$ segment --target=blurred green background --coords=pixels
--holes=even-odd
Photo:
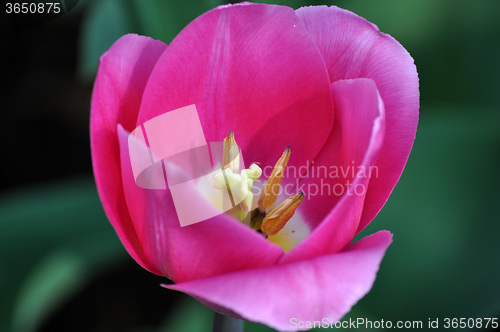
[[[80,2],[71,11],[54,20],[20,30],[13,30],[6,16],[2,16],[2,61],[4,69],[2,96],[2,185],[0,193],[0,331],[208,331],[212,320],[210,311],[188,297],[159,287],[164,280],[141,269],[126,253],[102,211],[91,173],[88,131],[89,103],[98,58],[121,35],[131,32],[152,36],[168,43],[191,20],[219,3],[214,0],[176,1],[144,0],[89,0]],[[295,8],[305,5],[334,4],[353,11],[379,26],[381,30],[394,36],[414,57],[420,77],[421,105],[417,138],[405,172],[384,209],[362,234],[367,235],[381,229],[390,229],[395,235],[372,291],[356,305],[347,317],[362,317],[373,320],[413,320],[427,323],[429,319],[500,317],[500,214],[499,210],[500,118],[500,1],[422,0],[371,0],[303,1],[274,1]],[[267,327],[246,322],[245,331],[271,331]]]

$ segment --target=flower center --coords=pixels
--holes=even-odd
[[[291,148],[287,147],[275,165],[271,174],[260,192],[254,193],[254,185],[262,174],[262,170],[257,164],[252,164],[248,169],[244,169],[239,172],[239,148],[234,137],[234,133],[230,131],[223,144],[222,169],[213,177],[212,184],[214,188],[228,192],[233,208],[225,212],[226,213],[255,229],[269,240],[281,246],[285,252],[289,251],[309,234],[310,230],[301,217],[295,212],[304,199],[305,195],[301,192],[286,199],[276,206],[280,190],[280,185],[291,154]],[[257,202],[256,197],[259,197]]]

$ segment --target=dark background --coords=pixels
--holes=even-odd
[[[211,312],[186,296],[159,287],[166,280],[144,271],[127,255],[105,217],[96,192],[91,170],[88,129],[91,92],[98,58],[121,35],[132,31],[168,42],[192,19],[217,5],[217,1],[191,1],[189,6],[181,1],[139,0],[82,0],[64,15],[35,25],[30,19],[17,26],[2,8],[1,29],[3,75],[2,104],[0,215],[0,331],[206,331],[210,325]],[[421,320],[426,324],[429,319],[499,317],[500,313],[500,214],[498,210],[500,176],[498,170],[500,158],[500,19],[500,1],[422,0],[402,1],[396,0],[323,1],[349,9],[371,21],[401,42],[414,57],[420,77],[421,113],[417,139],[405,172],[383,211],[362,234],[367,235],[383,228],[394,232],[394,242],[388,251],[372,291],[348,315],[374,320]],[[275,1],[293,7],[320,3],[316,1]],[[246,331],[269,331],[267,327],[246,323]]]

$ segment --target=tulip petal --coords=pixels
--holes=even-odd
[[[273,166],[286,146],[292,146],[293,156],[290,166],[314,158],[327,138],[332,126],[333,114],[328,76],[324,63],[318,50],[291,8],[273,5],[242,3],[221,6],[199,17],[186,27],[172,42],[167,51],[163,54],[153,72],[147,86],[139,117],[141,123],[169,111],[188,105],[196,104],[207,142],[221,142],[230,129],[234,131],[237,143],[241,147],[246,162],[259,162],[263,166]]]
[[[406,163],[414,141],[418,119],[419,100],[418,77],[413,60],[406,50],[391,36],[381,33],[375,25],[351,12],[335,7],[320,6],[299,8],[296,12],[320,50],[325,62],[332,82],[343,79],[370,78],[374,80],[384,102],[386,113],[386,138],[376,163],[380,177],[371,181],[358,231],[359,232],[373,219],[385,203],[400,177]]]
[[[127,250],[136,261],[145,268],[155,273],[159,272],[145,256],[137,237],[136,231],[132,223],[126,204],[123,191],[120,167],[119,145],[116,130],[117,123],[121,123],[124,127],[130,130],[134,128],[145,85],[153,67],[161,53],[166,49],[167,45],[159,41],[146,37],[134,35],[125,35],[116,42],[100,59],[99,67],[93,91],[91,109],[91,145],[93,166],[98,191],[106,213],[110,221]]]
[[[372,287],[381,261],[392,239],[392,234],[386,231],[381,231],[364,238],[350,245],[345,252],[320,256],[313,259],[247,271],[243,271],[172,285],[163,285],[167,288],[187,293],[217,311],[241,317],[247,320],[265,324],[279,330],[295,331],[307,329],[294,326],[292,322],[305,321],[320,321],[325,318],[334,321],[341,319],[359,299],[363,297]]]
[[[154,266],[154,270],[176,282],[181,282],[235,271],[262,267],[275,264],[284,253],[280,247],[268,241],[260,234],[241,222],[219,211],[211,212],[217,209],[203,197],[196,186],[186,188],[190,198],[181,208],[195,209],[203,211],[207,211],[216,216],[189,226],[181,227],[177,213],[179,206],[175,206],[170,189],[161,190],[143,189],[136,184],[131,166],[128,144],[129,133],[118,125],[118,130],[120,145],[122,181],[128,210],[132,218],[136,231],[137,239],[144,251],[145,255]]]
[[[311,234],[283,257],[283,262],[294,261],[341,250],[349,244],[356,233],[363,208],[366,192],[371,180],[368,170],[375,162],[384,139],[385,124],[384,119],[384,106],[373,80],[367,79],[335,81],[332,85],[332,92],[336,114],[332,134],[312,166],[316,174],[305,178],[298,188],[305,192],[307,198],[300,208],[300,213],[313,229]],[[320,173],[322,165],[327,169],[328,173]],[[338,173],[331,173],[332,169],[336,169]]]

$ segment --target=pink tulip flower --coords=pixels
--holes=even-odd
[[[306,7],[295,10],[284,6],[243,3],[217,7],[194,20],[168,45],[148,37],[130,34],[122,37],[101,57],[91,103],[91,148],[96,183],[106,214],[128,252],[145,269],[174,281],[167,288],[187,293],[215,311],[283,330],[303,330],[307,327],[292,322],[339,320],[372,288],[381,261],[393,237],[388,231],[380,231],[352,243],[353,238],[369,224],[384,205],[403,171],[415,138],[419,105],[418,76],[411,56],[394,38],[379,31],[375,25],[351,12],[335,7]],[[279,186],[293,193],[275,196],[276,203],[263,209],[271,224],[271,210],[287,202],[295,205],[287,218],[279,209],[273,215],[283,222],[276,234],[265,235],[227,213],[201,222],[181,228],[169,190],[145,190],[134,182],[126,139],[134,128],[166,112],[192,104],[196,105],[207,142],[222,142],[231,130],[246,162],[257,163],[264,172],[254,183],[262,186],[270,176],[265,167],[272,168],[283,154],[288,159],[286,169],[300,171],[282,178]],[[193,193],[192,209],[209,208],[202,194]]]

